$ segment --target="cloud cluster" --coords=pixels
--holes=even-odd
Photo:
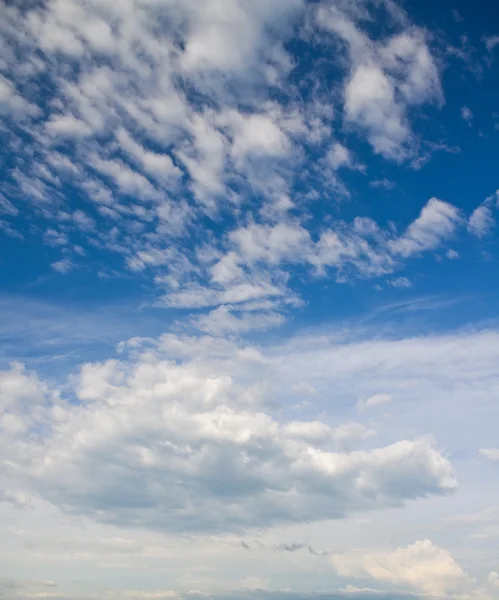
[[[393,226],[382,230],[372,219],[358,217],[351,223],[337,221],[334,227],[323,228],[315,237],[300,223],[291,219],[274,224],[252,222],[230,232],[225,248],[207,258],[197,286],[188,283],[184,289],[178,279],[162,279],[170,289],[162,301],[163,305],[183,308],[219,305],[221,307],[201,319],[201,323],[219,323],[218,329],[205,329],[212,332],[245,330],[244,322],[255,318],[255,329],[282,322],[283,318],[278,311],[288,304],[295,305],[299,299],[289,290],[288,279],[293,268],[305,267],[312,276],[319,277],[332,274],[339,283],[358,277],[367,278],[391,273],[402,267],[404,261],[437,250],[455,237],[465,222],[457,208],[449,203],[432,197],[423,208],[419,216],[400,234]],[[406,278],[401,277],[388,281],[393,287],[411,287],[411,282]],[[251,317],[245,314],[249,309]]]
[[[301,302],[293,288],[292,269],[304,269],[309,276],[332,274],[339,283],[358,277],[380,277],[402,268],[407,261],[428,252],[438,252],[465,224],[466,217],[454,204],[432,197],[411,224],[379,224],[364,216],[352,220],[311,218],[316,204],[346,198],[350,193],[342,177],[346,173],[370,174],[349,142],[360,135],[385,159],[400,162],[420,159],[420,141],[413,132],[414,108],[443,102],[439,73],[428,34],[411,23],[406,13],[388,0],[374,3],[366,0],[306,3],[301,0],[247,3],[210,0],[200,9],[196,2],[127,0],[118,11],[111,1],[52,0],[42,5],[8,6],[1,26],[6,60],[0,64],[0,99],[14,165],[2,187],[0,227],[10,236],[21,237],[26,225],[51,249],[50,267],[60,276],[89,265],[103,278],[139,274],[157,285],[158,305],[197,311],[190,323],[213,334],[264,329],[284,323],[288,308]],[[483,238],[493,225],[491,202],[478,207],[468,220],[468,232]],[[297,79],[298,59],[288,41],[297,39],[316,56],[307,77]],[[320,84],[321,57],[334,60],[339,76]],[[369,24],[375,18],[382,18],[387,32],[374,38]],[[393,188],[392,181],[373,180],[372,187]],[[409,279],[397,277],[389,285],[407,288]],[[109,269],[110,255],[119,254],[120,267]]]
[[[339,172],[366,170],[345,142],[337,139],[336,130],[341,123],[354,125],[385,158],[399,160],[413,158],[416,144],[410,129],[409,107],[441,100],[439,77],[425,34],[387,0],[381,3],[390,30],[382,41],[372,41],[364,22],[376,7],[366,0],[310,5],[300,0],[250,3],[210,0],[200,9],[196,2],[127,0],[118,11],[112,2],[53,0],[21,10],[17,5],[7,6],[1,28],[6,59],[0,64],[0,100],[15,164],[3,186],[3,229],[11,235],[22,235],[20,217],[32,220],[53,251],[52,268],[62,274],[113,252],[122,256],[125,267],[133,272],[154,269],[177,285],[179,273],[194,287],[203,273],[203,257],[225,254],[229,245],[254,244],[276,264],[281,257],[305,255],[315,269],[353,264],[361,271],[377,274],[392,270],[394,259],[373,250],[367,237],[377,237],[375,224],[339,224],[330,232],[308,224],[310,202],[327,192],[338,198],[348,194]],[[345,72],[344,82],[332,81],[320,89],[308,78],[298,83],[293,73],[297,60],[285,43],[297,37],[314,51],[338,49],[337,66]],[[272,312],[257,319],[230,314],[236,329],[250,327],[241,322],[278,323]],[[254,289],[260,283],[239,270],[239,281]],[[229,306],[233,290],[219,290],[220,303]],[[268,288],[276,285],[274,275],[258,274]],[[429,246],[415,239],[412,254]],[[219,244],[221,230],[227,233],[225,246]],[[340,90],[344,101],[332,105]],[[255,225],[248,225],[247,214],[253,214]],[[266,248],[262,238],[268,236],[271,247]]]
[[[233,590],[250,565],[265,583],[265,564],[277,565],[287,579],[298,567],[305,574],[316,573],[322,590],[333,576],[335,590],[344,584],[347,598],[363,589],[381,590],[450,599],[493,599],[494,578],[481,589],[444,549],[447,525],[427,510],[460,511],[468,489],[465,477],[456,493],[456,474],[465,473],[461,456],[479,457],[474,433],[479,427],[483,457],[494,459],[497,376],[497,332],[487,331],[420,338],[380,339],[377,327],[375,335],[357,332],[300,336],[277,346],[257,347],[210,336],[188,337],[166,334],[157,339],[133,338],[118,346],[118,359],[84,364],[58,387],[17,364],[0,374],[1,507],[9,547],[0,550],[4,560],[11,554],[42,561],[41,566],[59,561],[65,571],[76,560],[85,573],[97,568],[162,570],[168,563],[174,590],[199,589],[212,592],[223,579],[225,590]],[[480,534],[493,535],[494,512],[475,518]],[[397,532],[405,517],[399,508],[409,503],[416,523]],[[182,582],[179,574],[198,562],[208,569]],[[456,556],[467,566],[465,547],[474,552],[474,538],[468,537]],[[234,561],[234,579],[225,582],[226,560]],[[463,520],[461,537],[478,532]],[[426,535],[436,543],[417,541],[422,522]],[[47,577],[57,581],[56,573],[46,569]],[[144,590],[161,589],[152,582]]]
[[[363,441],[374,434],[365,425],[350,423],[333,426],[321,420],[278,419],[270,401],[272,378],[265,378],[264,359],[254,350],[220,345],[216,338],[187,340],[166,336],[160,349],[141,349],[141,342],[127,359],[84,365],[72,381],[74,401],[67,401],[18,365],[0,375],[2,410],[0,421],[3,459],[14,491],[24,490],[39,494],[58,506],[109,523],[170,531],[226,531],[284,523],[339,518],[356,511],[403,504],[407,500],[453,492],[456,484],[452,466],[428,438],[408,439],[369,449],[362,449]],[[209,349],[219,346],[220,359],[212,356]]]

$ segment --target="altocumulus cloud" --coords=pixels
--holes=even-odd
[[[364,216],[319,227],[309,220],[309,202],[325,194],[340,199],[350,194],[341,178],[346,171],[364,172],[365,167],[336,132],[347,126],[366,139],[376,153],[391,161],[407,163],[421,159],[421,141],[413,131],[412,108],[443,104],[439,68],[432,52],[430,37],[391,1],[310,3],[300,0],[267,2],[170,0],[110,2],[55,0],[44,4],[6,5],[0,29],[3,36],[0,88],[0,112],[6,116],[5,130],[13,162],[2,187],[9,196],[0,205],[8,217],[0,226],[9,236],[22,236],[23,223],[16,217],[36,218],[43,241],[61,253],[51,264],[56,274],[72,276],[85,261],[98,262],[97,270],[106,275],[111,254],[118,254],[125,271],[150,277],[158,289],[158,303],[181,308],[212,306],[212,312],[191,321],[203,331],[218,333],[267,329],[282,324],[298,295],[287,286],[290,267],[302,266],[311,276],[332,274],[338,282],[385,275],[402,268],[408,260],[439,251],[467,224],[460,211],[446,200],[431,198],[412,223],[387,228]],[[293,72],[296,59],[284,45],[294,34],[314,52],[325,47],[343,76],[323,86],[314,85],[321,72],[298,82]],[[471,234],[483,236],[493,224],[492,209],[484,206],[473,213],[467,226]],[[379,10],[388,29],[382,39],[373,39],[366,25]],[[67,189],[75,190],[78,209],[67,202]],[[251,303],[256,297],[268,300],[257,308]],[[193,243],[182,242],[190,233]]]

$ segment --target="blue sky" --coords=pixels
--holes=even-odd
[[[10,599],[44,598],[129,600],[175,598],[281,598],[494,600],[499,594],[499,498],[497,262],[499,103],[499,8],[490,2],[367,0],[49,0],[43,2],[4,2],[0,8],[0,250],[2,258],[0,308],[0,596]]]

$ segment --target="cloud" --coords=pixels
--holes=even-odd
[[[342,167],[352,167],[353,163],[350,151],[346,147],[336,142],[328,152],[326,159],[330,166],[335,170],[336,170]]]
[[[72,219],[75,224],[80,230],[88,232],[95,230],[95,221],[84,212],[81,210],[75,210],[72,215]]]
[[[372,396],[368,398],[364,401],[359,401],[358,406],[361,410],[363,410],[378,406],[389,403],[393,400],[392,396],[388,394],[379,393]]]
[[[189,545],[193,581],[207,565],[193,558],[197,551],[233,573],[221,549],[234,531],[314,525],[325,534],[322,522],[402,506],[456,491],[453,463],[477,448],[462,434],[456,454],[454,418],[475,427],[478,415],[490,414],[489,399],[496,397],[497,334],[493,331],[427,338],[388,338],[380,318],[368,333],[319,331],[284,341],[264,331],[287,322],[292,329],[300,324],[288,314],[328,279],[343,283],[376,276],[399,288],[418,278],[401,276],[409,262],[426,254],[444,256],[450,240],[476,228],[456,206],[435,198],[391,223],[389,214],[374,218],[355,186],[392,190],[392,180],[372,178],[392,173],[383,160],[421,165],[429,142],[419,135],[439,128],[419,127],[429,105],[441,106],[443,96],[432,34],[416,26],[393,2],[273,0],[213,0],[109,1],[49,0],[5,6],[0,24],[0,111],[8,163],[0,197],[2,232],[43,245],[39,260],[49,260],[47,284],[75,268],[127,280],[125,288],[146,294],[140,317],[119,307],[77,316],[60,307],[50,316],[15,298],[2,327],[3,357],[22,354],[30,365],[41,365],[38,375],[17,364],[0,374],[0,465],[2,522],[9,523],[2,557],[12,550],[39,557],[42,570],[55,554],[56,523],[73,523],[74,530],[60,526],[59,556],[78,555],[78,569],[93,560],[104,568],[121,560],[137,568],[166,564]],[[150,335],[166,317],[177,331],[201,331],[197,338],[167,335],[121,343],[118,356],[102,360],[119,335]],[[306,530],[295,538],[289,530],[269,542],[268,549],[286,539],[304,539],[302,557],[280,555],[280,560],[317,560]],[[233,575],[239,596],[267,583],[245,566],[245,573]],[[157,534],[154,550],[108,534],[116,526],[128,529],[131,539]],[[151,590],[121,592],[122,597],[182,597],[150,582]],[[494,443],[486,418],[481,445],[490,450]],[[432,423],[433,440],[421,415],[438,406]],[[89,545],[68,542],[76,528]],[[349,587],[340,597],[373,595]],[[240,339],[250,333],[261,345],[245,346]],[[214,538],[200,550],[196,547],[206,531]],[[67,379],[60,364],[79,366]],[[292,592],[268,592],[268,597],[293,597]],[[358,398],[372,411],[356,412]],[[27,589],[26,597],[52,591]],[[467,412],[466,399],[472,396],[474,412]],[[388,412],[381,405],[396,397]],[[99,598],[121,594],[95,592]]]
[[[343,554],[336,554],[331,557],[332,564],[339,574],[345,577],[370,578],[379,581],[405,587],[406,586],[423,593],[437,597],[444,597],[448,593],[461,591],[470,585],[470,580],[448,551],[435,545],[429,540],[422,540],[406,547],[400,547],[393,551],[353,551]]]
[[[385,179],[375,180],[374,180],[369,183],[370,187],[374,188],[375,189],[380,189],[393,190],[396,186],[394,182],[386,178]]]
[[[497,35],[491,35],[493,36],[484,37],[483,39],[487,49],[491,53],[499,43],[499,36]]]
[[[267,298],[278,297],[284,295],[284,290],[265,281],[254,282],[237,282],[232,285],[229,285],[224,289],[219,290],[207,288],[200,286],[193,286],[182,291],[170,293],[164,297],[164,304],[167,306],[181,308],[198,308],[216,306],[222,304],[238,304]]]
[[[280,223],[274,226],[251,224],[231,232],[228,237],[234,245],[235,263],[253,265],[257,263],[266,263],[271,265],[307,263],[321,273],[328,267],[336,269],[339,274],[338,279],[342,281],[343,273],[349,269],[364,277],[371,277],[393,272],[400,265],[398,261],[402,258],[406,259],[426,252],[435,250],[452,237],[463,223],[460,211],[451,204],[432,197],[423,208],[418,218],[410,224],[402,235],[394,235],[393,228],[384,231],[371,219],[358,217],[351,223],[337,222],[335,228],[324,229],[315,243],[308,230],[296,223]],[[403,277],[392,280],[395,285],[407,287],[408,279]]]
[[[29,102],[22,97],[17,90],[13,82],[6,78],[4,75],[0,74],[0,114],[11,117],[16,120],[23,120],[32,117],[37,117],[41,112],[39,107]]]
[[[243,161],[248,157],[256,155],[261,157],[284,156],[290,152],[290,143],[286,135],[269,116],[262,114],[255,114],[245,115],[238,111],[229,111],[219,117],[222,124],[229,128],[233,141],[230,153],[236,162]]]
[[[68,114],[68,115],[53,116],[46,124],[46,129],[50,134],[59,136],[60,137],[83,137],[91,135],[93,133],[91,127],[83,121],[78,119],[72,115]]]
[[[12,216],[16,216],[19,214],[19,210],[15,207],[13,203],[8,200],[3,194],[0,194],[0,213]]]
[[[205,244],[217,227],[212,223],[205,229],[203,219],[226,215],[238,231],[246,225],[239,210],[249,202],[261,218],[260,235],[295,234],[302,238],[289,241],[298,244],[310,236],[317,238],[322,232],[305,230],[306,215],[295,198],[297,189],[309,188],[316,195],[322,188],[342,197],[350,193],[335,171],[347,168],[363,170],[346,143],[333,138],[333,119],[343,120],[369,139],[376,152],[398,160],[411,153],[414,140],[408,121],[408,106],[437,101],[441,95],[438,74],[423,31],[411,26],[406,15],[389,1],[382,4],[390,33],[377,43],[366,34],[364,16],[372,13],[365,3],[354,12],[338,2],[331,6],[311,6],[301,0],[247,3],[237,0],[224,9],[218,0],[209,0],[201,10],[193,0],[144,3],[129,1],[121,12],[108,0],[98,5],[69,0],[63,4],[54,0],[43,5],[30,5],[25,12],[11,6],[2,25],[13,62],[2,79],[1,96],[8,118],[9,139],[24,151],[17,153],[11,179],[17,193],[30,202],[39,218],[51,221],[59,211],[62,190],[73,189],[78,201],[98,204],[96,214],[81,206],[83,213],[92,214],[96,225],[76,242],[121,254],[125,264],[134,268],[141,264],[140,252],[159,255],[166,238],[188,231]],[[328,57],[341,39],[349,48],[347,65],[338,54],[338,65],[346,79],[332,84],[331,89],[320,88],[302,97],[292,73],[296,58],[286,43],[298,30],[311,24],[324,39]],[[29,139],[22,141],[16,123],[14,101],[23,106],[23,118],[28,120]],[[292,208],[298,206],[293,223],[275,223]],[[321,169],[306,163],[311,151],[318,153]],[[345,97],[344,112],[332,105],[339,92]],[[33,169],[43,162],[44,174]],[[42,211],[35,200],[47,202]],[[346,255],[357,251],[347,247]]]
[[[74,265],[71,260],[67,259],[62,259],[60,260],[52,263],[51,265],[52,269],[60,273],[65,274],[72,270],[74,267]]]
[[[493,400],[497,395],[497,331],[484,331],[398,339],[375,323],[368,330],[315,331],[269,346],[263,343],[251,345],[205,335],[194,337],[166,334],[157,339],[136,337],[119,346],[118,360],[87,363],[68,380],[60,376],[60,398],[50,393],[56,386],[25,369],[23,376],[8,368],[9,387],[0,388],[2,401],[17,389],[6,411],[25,425],[0,431],[2,487],[14,498],[24,498],[32,508],[20,511],[9,503],[0,506],[8,530],[3,548],[12,562],[53,564],[50,574],[66,593],[65,573],[76,564],[80,578],[99,567],[135,577],[168,564],[173,589],[231,590],[242,577],[254,573],[279,589],[283,586],[273,574],[276,563],[291,588],[294,573],[314,574],[314,586],[332,592],[346,584],[386,591],[386,599],[397,596],[389,581],[338,579],[326,570],[327,558],[311,554],[305,547],[301,553],[271,554],[273,544],[302,543],[336,555],[369,545],[362,553],[392,552],[418,538],[421,527],[428,536],[438,528],[440,546],[447,546],[450,527],[437,511],[451,515],[469,510],[466,487],[453,488],[452,479],[439,490],[434,487],[451,462],[466,477],[466,461],[477,454],[476,439],[466,433],[480,428],[482,448],[493,448],[496,438]],[[72,338],[71,354],[89,355],[88,340],[81,337],[74,343],[74,322],[88,335],[93,315],[69,319],[63,329],[54,329],[46,363],[54,365],[54,351],[61,353],[60,337]],[[493,541],[466,540],[476,526],[463,524],[463,544],[452,545],[455,558],[477,543],[484,560],[472,571],[479,574],[493,556]],[[356,403],[382,392],[396,398],[388,408],[357,413]],[[316,391],[313,402],[295,409],[297,383],[308,382]],[[96,339],[102,336],[115,314],[111,311],[93,326]],[[193,574],[198,583],[176,580],[190,569],[194,561],[205,569]],[[242,529],[254,552],[235,549]],[[349,518],[330,522],[319,520],[345,508]],[[332,455],[340,470],[335,474],[324,474]],[[48,326],[30,322],[25,326],[41,334]],[[146,576],[136,587],[157,588]],[[404,501],[418,489],[426,499]],[[448,600],[473,591],[448,592]],[[492,520],[478,527],[491,534]],[[453,490],[457,493],[442,499],[434,497]],[[409,584],[399,583],[399,595],[409,588]],[[59,327],[60,315],[56,312],[52,328]],[[202,578],[209,568],[214,573],[207,581]],[[3,339],[14,334],[4,328]],[[234,576],[223,577],[229,567]],[[274,492],[280,501],[270,502]],[[425,436],[430,430],[436,441]]]
[[[137,195],[145,199],[155,199],[160,198],[160,194],[155,189],[146,177],[130,168],[121,161],[102,159],[94,154],[90,160],[93,167],[103,175],[111,179],[120,191],[128,195]]]
[[[342,39],[348,50],[350,62],[350,72],[344,88],[344,109],[346,121],[364,131],[375,152],[389,159],[404,161],[414,153],[415,140],[408,121],[408,106],[431,102],[442,102],[442,94],[437,67],[429,51],[423,32],[415,27],[376,43],[363,33],[349,15],[342,12],[334,5],[319,8],[317,15],[319,25]],[[396,16],[397,20],[406,21],[400,10]],[[390,3],[384,3],[384,8],[388,7]]]
[[[473,211],[468,221],[468,231],[476,237],[481,238],[485,237],[492,231],[495,226],[495,219],[489,202],[485,202]]]
[[[255,330],[264,330],[281,325],[285,320],[284,316],[274,311],[269,311],[250,313],[244,313],[239,316],[235,314],[230,306],[222,306],[207,314],[197,318],[194,321],[198,329],[204,332],[214,335],[223,335],[229,333],[243,333]]]
[[[15,445],[5,444],[3,454],[17,474],[11,484],[41,495],[54,504],[105,523],[169,531],[232,531],[245,528],[343,517],[357,511],[404,504],[407,500],[454,492],[456,484],[451,464],[428,438],[409,439],[368,450],[356,449],[374,433],[361,424],[345,423],[335,428],[318,421],[279,421],[272,414],[268,400],[270,380],[248,377],[260,359],[250,352],[234,354],[234,348],[220,359],[202,360],[197,352],[194,359],[174,362],[181,341],[169,336],[159,354],[149,350],[134,352],[135,359],[84,364],[72,383],[78,403],[65,402],[20,367],[2,373],[0,381],[5,381],[3,418],[9,425],[1,434],[13,437],[25,449],[19,455],[11,452]],[[43,426],[42,439],[29,435]]]
[[[420,215],[407,229],[404,235],[390,243],[392,251],[405,257],[425,251],[436,249],[445,241],[453,236],[461,221],[460,211],[454,206],[436,198],[431,198],[422,210]]]
[[[399,277],[387,281],[388,285],[389,285],[396,288],[408,288],[412,287],[412,283],[409,278],[403,277]]]
[[[63,232],[50,228],[45,231],[44,236],[44,242],[48,245],[54,247],[62,246],[63,247],[69,245],[69,240],[67,234]]]
[[[473,114],[471,110],[467,106],[463,106],[461,109],[461,118],[470,124],[473,119]]]
[[[495,448],[490,448],[486,449],[480,449],[480,454],[489,460],[493,462],[499,462],[499,449]]]
[[[125,151],[129,156],[141,166],[144,171],[155,179],[162,182],[166,182],[177,179],[182,175],[182,171],[174,164],[172,158],[167,154],[157,153],[146,149],[133,139],[125,129],[120,129],[116,135],[118,141],[121,149]]]

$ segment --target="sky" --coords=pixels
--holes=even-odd
[[[498,317],[499,119],[499,5],[489,0],[95,0],[0,0],[0,598],[7,600],[198,600],[497,600],[499,596],[499,321]]]

